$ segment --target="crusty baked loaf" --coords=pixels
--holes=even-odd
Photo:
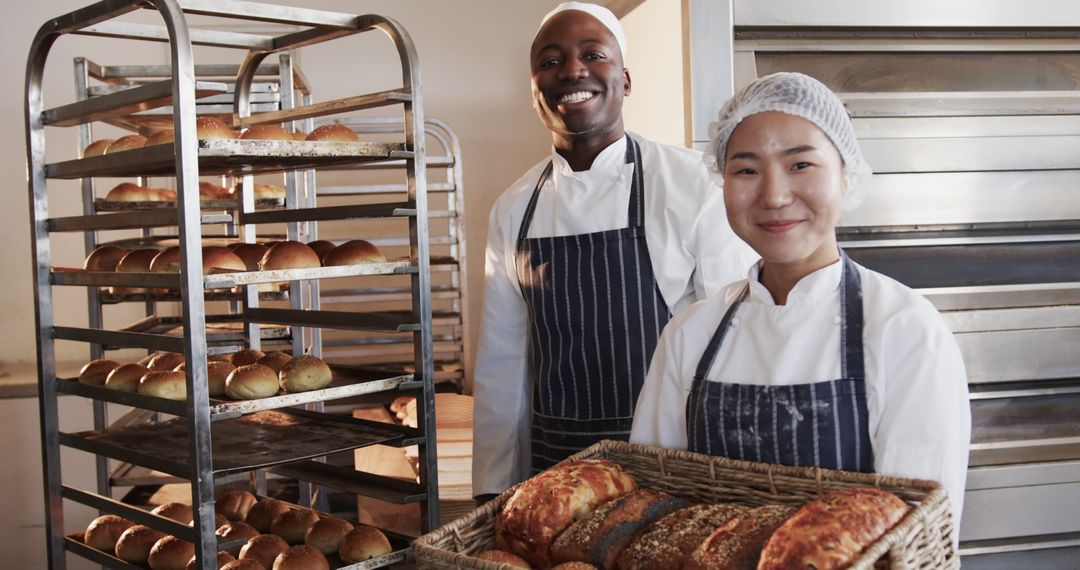
[[[117,515],[108,514],[97,517],[88,525],[84,535],[84,543],[91,547],[106,552],[114,552],[116,544],[121,535],[129,528],[136,524]]]
[[[129,363],[121,366],[110,372],[106,378],[104,386],[110,389],[133,393],[137,391],[137,388],[142,377],[151,371],[149,368],[136,363]]]
[[[225,388],[225,395],[233,399],[258,399],[271,397],[277,394],[279,388],[276,374],[268,367],[258,364],[249,364],[251,365],[240,366],[233,370],[226,379]]]
[[[92,142],[83,149],[82,158],[84,158],[103,155],[114,140],[112,139],[100,139]]]
[[[264,356],[258,359],[256,363],[267,367],[271,369],[276,373],[280,372],[281,368],[293,358],[293,355],[280,351],[271,351],[264,354]]]
[[[350,531],[343,539],[338,552],[340,558],[349,565],[387,554],[392,553],[392,546],[386,536],[377,528],[365,525],[361,525]]]
[[[104,154],[113,154],[124,151],[141,148],[147,144],[147,138],[137,134],[133,134],[120,137],[114,141],[105,149]]]
[[[230,562],[219,568],[219,570],[265,570],[265,568],[270,568],[273,566],[265,566],[253,559],[242,559]]]
[[[768,505],[750,509],[717,528],[690,556],[683,565],[683,570],[754,570],[757,566],[763,546],[777,528],[796,511],[797,507],[782,505]]]
[[[565,462],[537,475],[520,485],[497,516],[495,522],[496,547],[519,555],[533,566],[545,568],[550,566],[550,548],[557,536],[575,521],[582,518],[599,505],[634,491],[637,487],[634,479],[617,464],[606,460],[583,460]]]
[[[664,493],[647,489],[638,490],[609,502],[595,509],[586,517],[567,528],[554,542],[551,550],[553,563],[576,561],[588,562],[604,570],[614,568],[617,556],[635,537],[651,523],[677,509],[689,506],[687,501]]]
[[[558,564],[553,566],[551,570],[598,570],[595,565],[579,561],[571,561]]]
[[[160,539],[166,537],[165,533],[144,525],[135,525],[124,531],[115,545],[115,553],[118,558],[134,564],[146,564],[151,549]]]
[[[291,547],[276,558],[273,565],[272,570],[329,570],[329,563],[325,556],[318,550],[308,545],[301,544]]]
[[[618,555],[617,563],[619,570],[678,570],[686,559],[716,528],[747,510],[744,505],[724,504],[695,505],[674,511],[651,525]]]
[[[115,271],[115,270],[121,258],[132,250],[112,245],[104,245],[95,249],[86,259],[84,263],[84,269],[88,271]]]
[[[258,125],[253,125],[246,129],[239,137],[244,140],[293,140],[292,134],[285,130],[281,124],[260,124]]]
[[[262,534],[251,539],[241,548],[239,558],[241,560],[252,560],[259,563],[261,568],[271,568],[275,559],[282,553],[288,550],[289,546],[287,542],[279,536],[271,534]]]
[[[330,385],[333,377],[332,372],[328,365],[319,358],[309,355],[301,355],[293,358],[280,369],[278,376],[281,388],[291,393],[322,389]]]
[[[153,509],[150,513],[174,520],[183,524],[190,524],[193,519],[193,511],[191,506],[183,503],[175,502],[169,502],[161,505]]]
[[[223,551],[219,551],[217,554],[217,567],[221,568],[232,562],[236,561],[236,558],[230,553]],[[185,570],[198,570],[197,557],[193,556],[186,566]]]
[[[329,124],[318,127],[306,136],[306,141],[325,141],[354,142],[359,141],[358,135],[346,126],[338,124]]]
[[[318,514],[311,510],[302,508],[293,508],[277,516],[271,523],[270,532],[284,539],[291,545],[304,544],[304,540],[308,531],[320,518]]]
[[[195,554],[194,544],[170,535],[162,538],[152,547],[148,559],[151,570],[186,570],[187,563]]]
[[[305,535],[304,543],[317,549],[326,556],[335,555],[339,550],[345,536],[354,528],[352,524],[346,520],[334,517],[323,517],[310,528]]]
[[[167,371],[174,370],[178,365],[183,364],[185,360],[182,354],[174,352],[158,352],[152,356],[148,364],[149,368],[156,371]]]
[[[243,521],[257,501],[256,497],[251,492],[240,490],[228,490],[221,494],[215,502],[215,513],[221,514],[231,521]]]
[[[507,564],[521,569],[529,570],[531,567],[525,560],[514,554],[502,550],[494,549],[486,550],[474,555],[478,559],[501,564]]]
[[[846,567],[859,556],[865,548],[883,535],[906,515],[911,508],[892,493],[874,488],[848,487],[830,491],[803,506],[773,533],[763,549],[758,568],[764,570],[811,567],[821,570]]]
[[[247,523],[239,521],[229,521],[215,529],[215,534],[223,541],[229,542],[242,539],[246,541],[251,539],[260,535],[260,532]],[[236,547],[229,551],[231,555],[238,556],[243,545]]]
[[[108,376],[112,371],[121,366],[119,362],[108,359],[97,359],[89,362],[81,368],[78,380],[80,383],[98,386],[103,386]]]
[[[265,533],[270,532],[270,527],[274,519],[279,515],[291,509],[287,503],[273,499],[261,499],[250,510],[245,521],[260,532]]]

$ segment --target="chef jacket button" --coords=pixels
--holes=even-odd
[[[841,317],[839,315],[835,315],[833,318],[833,321],[835,325],[840,325],[842,321]]]
[[[732,326],[736,326],[740,324],[741,320],[741,318],[736,316],[731,319],[731,324]]]

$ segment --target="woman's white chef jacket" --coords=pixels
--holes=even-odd
[[[474,397],[473,495],[497,493],[528,477],[530,461],[530,389],[526,374],[527,321],[526,306],[519,290],[515,264],[516,238],[528,202],[542,171],[550,159],[554,169],[538,200],[528,237],[547,237],[597,232],[627,227],[632,164],[625,164],[626,138],[621,138],[599,154],[588,171],[574,172],[566,161],[552,149],[550,157],[537,164],[502,194],[491,210],[485,268],[484,306],[478,350],[474,368]],[[757,255],[731,231],[726,219],[721,190],[714,184],[697,151],[656,143],[631,134],[640,143],[644,178],[646,241],[659,289],[673,314],[744,276]]]
[[[768,290],[757,280],[760,263],[751,268],[749,278],[729,286],[724,292],[699,302],[673,319],[664,329],[638,401],[631,436],[632,442],[681,449],[687,448],[686,401],[698,362],[723,316],[748,281],[751,293],[736,313],[707,378],[712,381],[761,385],[792,385],[840,378],[840,284],[843,263],[836,262],[801,279],[791,291],[784,306],[776,306]],[[907,287],[879,273],[857,266],[861,277],[864,308],[864,348],[870,436],[874,454],[874,468],[877,473],[939,481],[947,489],[958,530],[967,468],[971,425],[966,374],[962,357],[952,334],[932,304]]]

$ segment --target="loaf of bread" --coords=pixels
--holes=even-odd
[[[226,380],[225,389],[225,395],[230,398],[239,400],[268,398],[277,394],[279,389],[277,375],[268,367],[258,364],[252,364],[244,366],[240,366],[231,372]]]
[[[272,351],[264,354],[264,356],[258,359],[256,363],[267,367],[278,373],[289,361],[293,359],[292,355],[286,353],[281,351]]]
[[[197,138],[201,140],[222,139],[236,139],[239,135],[223,122],[215,117],[205,116],[196,117]]]
[[[709,504],[707,505],[695,505],[677,510],[660,519],[648,527],[619,554],[617,563],[619,570],[677,570],[682,567],[685,559],[718,527],[747,510],[744,506],[732,504]]]
[[[146,564],[150,551],[159,540],[165,537],[165,533],[144,525],[135,525],[124,531],[117,542],[115,548],[115,553],[118,558],[134,564]]]
[[[148,559],[149,566],[153,570],[186,570],[187,563],[195,554],[195,548],[193,544],[173,536],[165,536],[152,547]]]
[[[218,200],[228,198],[228,194],[229,192],[227,188],[205,181],[200,181],[199,186],[200,200]]]
[[[333,242],[326,240],[315,240],[306,244],[315,252],[321,261],[330,251],[337,247]]]
[[[268,250],[267,246],[260,244],[248,244],[244,243],[232,248],[234,254],[236,254],[245,264],[247,271],[255,271],[259,270],[259,263]]]
[[[81,369],[78,379],[80,383],[98,386],[103,386],[108,376],[112,371],[121,366],[119,362],[107,359],[97,359],[89,362]]]
[[[153,196],[149,193],[147,188],[131,183],[125,182],[117,185],[110,190],[105,197],[105,201],[110,202],[146,202],[153,201]]]
[[[163,129],[152,132],[148,138],[145,146],[150,146],[173,143],[175,139],[174,129],[168,128],[167,129]]]
[[[226,564],[219,567],[219,570],[264,570],[268,568],[272,568],[272,561],[270,565],[263,565],[259,562],[253,559],[240,559]]]
[[[310,355],[300,355],[289,360],[280,370],[278,374],[280,387],[289,392],[300,392],[321,389],[329,386],[332,380],[332,372],[327,364],[320,359]]]
[[[243,349],[229,355],[229,361],[233,366],[238,367],[253,364],[265,355],[265,353],[256,349]]]
[[[230,521],[243,521],[255,504],[257,500],[253,494],[247,491],[239,490],[229,490],[221,494],[215,501],[215,513],[223,515]]]
[[[650,524],[673,511],[688,506],[687,501],[664,493],[647,489],[638,490],[602,505],[561,533],[552,546],[552,561],[556,563],[576,561],[588,562],[604,570],[615,568],[617,556],[634,538]]]
[[[312,526],[305,535],[304,543],[317,549],[325,555],[329,556],[337,553],[346,535],[354,528],[352,524],[342,519],[334,517],[323,517]]]
[[[116,515],[108,514],[97,517],[87,526],[84,536],[85,544],[100,551],[109,552],[114,552],[117,541],[124,532],[135,524],[133,522]]]
[[[305,244],[294,241],[283,241],[275,244],[267,251],[260,263],[260,269],[265,270],[307,268],[316,268],[321,267],[321,262],[316,253]]]
[[[353,265],[367,263],[381,263],[386,261],[385,257],[375,245],[365,240],[350,240],[336,247],[322,257],[323,266]]]
[[[721,525],[692,553],[683,565],[683,570],[756,570],[763,546],[779,526],[796,511],[797,507],[782,505],[768,505],[751,509]]]
[[[288,550],[289,546],[287,542],[279,536],[271,534],[262,534],[251,539],[240,549],[239,560],[251,560],[259,563],[261,568],[271,568],[275,559],[282,553]]]
[[[529,570],[531,567],[525,560],[514,554],[502,550],[494,549],[489,549],[474,555],[478,559],[501,564],[507,564],[514,567]]]
[[[136,392],[140,394],[174,400],[183,400],[187,399],[185,372],[168,371],[152,371],[143,376],[140,380]]]
[[[874,488],[848,487],[830,491],[803,506],[776,530],[764,546],[758,568],[764,570],[776,570],[788,568],[815,568],[822,570],[847,567],[861,554],[864,549],[882,536],[909,512],[910,507],[892,493]]]
[[[81,157],[84,158],[103,155],[109,146],[114,142],[113,139],[99,139],[88,144],[84,149]]]
[[[132,393],[136,392],[141,378],[151,371],[149,368],[136,363],[130,363],[121,366],[113,370],[106,378],[104,386],[107,388]]]
[[[146,273],[150,271],[150,265],[152,261],[158,254],[160,250],[154,249],[138,249],[129,252],[121,258],[116,267],[115,271],[119,273]],[[112,287],[113,294],[130,293],[146,293],[149,289],[138,287]]]
[[[140,135],[134,134],[124,136],[114,141],[105,149],[104,154],[112,154],[129,150],[140,148],[146,145],[148,139]]]
[[[551,570],[598,570],[597,566],[585,562],[577,561],[572,561],[568,562],[564,562],[553,566]]]
[[[209,361],[207,364],[207,373],[208,395],[212,397],[217,397],[225,395],[226,385],[227,379],[235,368],[232,364],[222,361]]]
[[[618,465],[610,460],[590,460],[565,462],[539,474],[520,485],[497,516],[495,522],[496,547],[519,555],[533,566],[545,568],[550,566],[551,547],[557,536],[575,521],[583,518],[597,506],[634,491],[637,482]]]
[[[311,510],[302,508],[293,508],[277,516],[271,524],[270,532],[281,537],[291,545],[304,544],[305,537],[308,531],[319,519],[318,514]]]
[[[277,516],[291,509],[287,503],[272,499],[261,499],[250,510],[245,521],[260,532],[265,533],[270,532],[270,528],[273,521]]]
[[[349,128],[339,124],[329,124],[315,128],[306,138],[307,141],[326,141],[349,142],[355,142],[359,141],[358,135]]]
[[[153,509],[150,513],[171,519],[182,524],[190,524],[193,519],[193,511],[190,505],[177,502],[170,502],[159,506]]]
[[[246,541],[258,536],[260,536],[260,532],[247,523],[239,521],[229,521],[217,528],[215,534],[223,541],[232,541],[242,539]],[[241,549],[241,545],[228,552],[233,555],[238,555]]]
[[[148,364],[149,368],[156,371],[166,371],[173,370],[179,365],[184,363],[184,357],[181,353],[171,352],[159,352],[154,354]]]
[[[217,568],[222,568],[232,562],[236,561],[236,558],[228,552],[222,551],[217,552]],[[193,556],[187,565],[185,570],[198,570],[199,568],[197,561],[197,557]],[[215,566],[209,566],[212,568]]]
[[[392,548],[387,538],[378,528],[362,525],[351,530],[344,538],[338,552],[340,558],[349,565],[387,554],[392,553]]]
[[[310,546],[302,544],[290,547],[287,551],[282,553],[275,559],[272,570],[329,570],[329,563],[325,556],[318,550]]]
[[[86,259],[84,263],[84,269],[88,271],[115,271],[116,267],[123,256],[130,252],[129,249],[112,245],[104,245],[95,249]]]
[[[241,139],[248,140],[293,140],[292,134],[287,131],[279,124],[261,124],[257,125],[253,125],[246,129],[240,136]]]

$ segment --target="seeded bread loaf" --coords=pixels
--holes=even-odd
[[[617,562],[619,570],[679,570],[687,557],[717,528],[732,518],[746,511],[748,507],[732,504],[711,504],[707,505],[695,505],[674,511],[651,525],[618,555]]]
[[[796,511],[798,507],[782,505],[768,505],[751,509],[742,514],[731,519],[714,531],[690,556],[683,565],[683,570],[756,570],[763,546],[779,526]]]

